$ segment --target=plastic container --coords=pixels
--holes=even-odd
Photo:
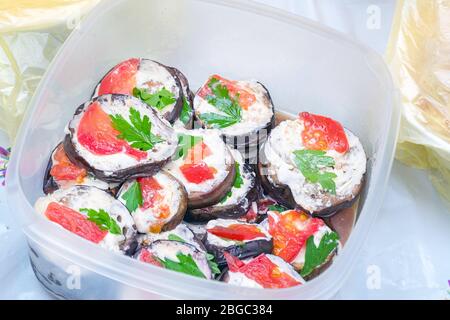
[[[375,53],[340,34],[303,18],[252,2],[183,0],[178,1],[156,0],[115,0],[101,2],[70,36],[57,55],[37,90],[19,133],[8,170],[7,189],[11,210],[20,220],[29,243],[31,261],[37,277],[46,288],[58,297],[91,299],[148,298],[206,299],[318,299],[330,298],[337,292],[349,274],[380,207],[391,167],[399,119],[391,77],[382,59]],[[293,114],[306,110],[334,117],[359,136],[369,157],[367,179],[360,207],[360,215],[352,234],[342,252],[324,274],[302,286],[277,290],[265,290],[237,287],[218,282],[204,280],[144,264],[126,257],[110,253],[40,217],[33,210],[34,201],[41,195],[43,173],[51,150],[62,137],[64,128],[77,106],[89,98],[95,85],[106,71],[119,61],[132,56],[148,57],[179,68],[188,75],[193,88],[197,88],[210,73],[218,73],[231,78],[256,78],[268,86],[277,109]]]

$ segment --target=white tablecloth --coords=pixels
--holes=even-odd
[[[406,167],[395,162],[381,211],[349,279],[336,297],[338,299],[398,299],[421,298],[450,299],[450,214],[428,180],[426,172]],[[366,43],[380,53],[384,52],[390,28],[395,1],[391,0],[344,0],[340,1],[328,0],[315,1],[311,0],[261,0],[259,1],[309,17],[348,34],[352,37]],[[25,240],[14,220],[14,210],[7,209],[4,188],[0,187],[0,299],[46,299],[50,298],[35,279],[28,261]],[[7,146],[8,142],[4,135],[0,133],[0,146]]]

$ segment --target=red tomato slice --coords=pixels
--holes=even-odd
[[[269,232],[273,238],[273,253],[290,263],[294,260],[310,236],[317,232],[320,227],[324,225],[323,220],[309,217],[305,213],[292,210],[283,214],[276,212],[272,212],[269,216]],[[279,217],[277,222],[273,215]]]
[[[53,178],[58,181],[64,181],[62,180],[69,181],[73,180],[78,183],[82,183],[84,178],[87,176],[87,171],[83,168],[78,167],[71,162],[68,158],[64,150],[62,145],[59,145],[56,150],[54,155],[54,159],[58,162],[51,167],[50,173]]]
[[[80,121],[77,134],[78,141],[91,152],[98,155],[108,155],[120,153],[124,151],[128,155],[138,160],[144,160],[147,156],[147,152],[132,148],[125,140],[118,139],[119,132],[112,127],[112,122],[108,114],[103,110],[98,102],[93,102],[86,110]]]
[[[201,162],[203,159],[213,154],[211,150],[205,143],[201,141],[202,142],[197,142],[193,147],[188,150],[186,157],[184,161],[185,164],[192,164]]]
[[[102,80],[99,87],[98,95],[111,94],[124,94],[131,95],[133,89],[136,85],[136,75],[140,62],[140,60],[136,58],[132,58],[121,63],[114,67]]]
[[[154,207],[155,203],[159,202],[160,201],[162,197],[160,193],[157,191],[162,190],[161,186],[158,182],[154,177],[146,177],[142,178],[138,178],[137,181],[139,183],[142,194],[143,200],[143,204],[141,208],[146,209]]]
[[[284,272],[263,253],[246,264],[241,261],[237,258],[226,252],[224,254],[230,271],[243,273],[248,278],[253,280],[259,284],[264,288],[285,288],[295,286],[302,283],[297,280],[290,275]]]
[[[348,141],[344,129],[340,123],[330,118],[318,115],[311,114],[307,112],[301,112],[300,117],[304,124],[304,129],[302,133],[302,140],[306,149],[313,150],[334,150],[341,153],[347,152],[349,148]]]
[[[239,95],[238,103],[242,109],[247,110],[256,100],[256,96],[247,90],[239,87],[237,84],[237,81],[228,80],[218,75],[214,75],[209,79],[213,78],[217,79],[223,85],[228,89],[230,97],[234,98]],[[211,88],[208,86],[209,82],[201,88],[198,94],[203,98],[207,96],[212,94]]]
[[[156,266],[162,267],[162,264],[156,259],[152,253],[145,249],[142,249],[140,254],[139,256],[139,260]]]
[[[256,238],[265,237],[265,234],[256,226],[244,224],[232,224],[226,227],[222,226],[216,226],[207,230],[210,233],[222,238],[239,241],[252,240]]]
[[[185,164],[180,167],[181,172],[188,182],[196,184],[202,183],[208,180],[214,179],[214,174],[218,171],[214,168],[209,166],[203,162],[198,163],[190,164]]]
[[[52,201],[47,207],[45,214],[47,218],[51,221],[56,223],[60,225],[67,230],[95,243],[99,243],[106,236],[108,232],[107,230],[102,230],[93,222],[88,220],[85,216],[78,212],[72,209]]]

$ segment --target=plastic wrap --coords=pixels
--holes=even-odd
[[[403,0],[398,2],[391,35],[387,52],[387,59],[401,95],[402,109],[402,123],[400,131],[396,156],[402,162],[419,168],[430,169],[430,177],[434,185],[446,201],[450,204],[450,0]]]
[[[78,26],[83,15],[95,5],[100,0],[0,0],[0,129],[5,131],[13,141],[27,106],[43,74],[59,48],[70,33],[70,31]]]

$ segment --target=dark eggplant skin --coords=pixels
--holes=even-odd
[[[161,229],[161,232],[169,231],[175,228],[182,222],[186,212],[187,208],[188,197],[187,192],[183,184],[171,174],[162,170],[159,174],[163,174],[168,177],[171,183],[178,185],[177,189],[181,192],[180,204],[177,211],[173,217],[167,222],[164,225]],[[119,198],[122,194],[125,182],[122,185],[117,193],[116,198],[121,201]],[[129,213],[132,215],[134,213]]]
[[[257,200],[259,196],[259,191],[256,182],[256,178],[253,177],[251,186],[248,192],[245,197],[240,200],[237,204],[224,206],[212,206],[201,208],[188,210],[185,216],[185,220],[188,222],[206,222],[210,220],[219,218],[228,219],[236,219],[243,216],[247,213],[253,202]],[[247,164],[244,164],[244,170],[247,172],[254,172],[251,166]]]
[[[273,247],[273,240],[263,239],[245,242],[243,245],[234,245],[223,248],[209,243],[206,236],[203,242],[207,251],[211,254],[214,255],[216,263],[222,268],[226,266],[227,264],[224,254],[225,251],[238,258],[242,260],[255,257],[262,253],[272,253]]]
[[[136,166],[115,171],[113,174],[106,174],[106,172],[93,167],[82,157],[77,153],[76,148],[72,141],[72,136],[75,134],[74,129],[69,127],[69,131],[66,135],[63,142],[63,146],[67,156],[71,162],[78,166],[82,167],[99,179],[111,183],[121,183],[125,180],[135,178],[154,175],[171,160],[171,156],[163,160],[151,163],[140,164]],[[111,99],[129,99],[130,96],[119,94],[113,94]],[[75,110],[74,117],[80,114],[85,109],[85,104],[82,104]],[[157,112],[152,108],[148,109],[159,119]],[[90,102],[94,102],[102,98],[103,96],[93,98]],[[168,129],[173,130],[169,126]]]
[[[189,195],[188,204],[188,210],[202,208],[210,206],[216,204],[226,195],[229,190],[231,190],[236,172],[235,166],[235,162],[234,158],[230,155],[231,162],[227,166],[227,170],[229,173],[222,183],[211,191],[205,193],[201,192],[193,192]]]
[[[365,174],[363,177],[361,183],[358,187],[358,191],[354,197],[337,203],[336,204],[318,211],[310,212],[298,204],[296,202],[289,187],[283,184],[274,184],[269,181],[267,174],[264,174],[270,165],[265,158],[263,148],[260,149],[260,159],[257,168],[257,176],[265,192],[280,204],[289,209],[296,209],[305,212],[313,217],[326,218],[330,218],[340,211],[352,206],[358,198],[359,194],[363,188],[365,180]],[[271,178],[276,181],[276,176]]]
[[[259,148],[261,144],[263,144],[269,135],[272,129],[275,125],[275,110],[274,106],[273,101],[267,87],[260,82],[256,82],[264,88],[265,92],[265,96],[268,102],[271,106],[272,112],[272,116],[269,122],[268,122],[262,127],[256,130],[247,133],[242,135],[234,136],[222,135],[224,142],[234,149],[238,149],[244,157],[247,163],[254,164],[258,162],[259,156]],[[205,124],[201,120],[195,113],[195,109],[194,108],[195,120],[202,128],[206,128]],[[245,141],[244,145],[236,143],[239,141]],[[251,154],[256,152],[256,157]],[[197,92],[197,93],[201,88]]]
[[[183,94],[184,98],[188,101],[190,109],[190,118],[188,122],[183,126],[187,129],[193,129],[194,123],[194,118],[193,103],[194,95],[192,91],[190,89],[189,83],[187,77],[178,69],[174,67],[170,67],[174,72],[177,76],[181,84],[181,91]]]
[[[164,118],[172,124],[179,118],[182,109],[183,103],[183,97],[184,95],[182,89],[181,82],[179,78],[178,73],[171,67],[165,65],[157,61],[143,58],[139,58],[140,62],[143,60],[149,60],[153,62],[166,69],[174,78],[178,88],[179,88],[179,96],[174,106],[173,110],[169,113],[164,114]],[[92,94],[91,99],[97,98],[97,91],[101,83],[104,79],[117,65],[117,64],[107,71],[98,83]],[[147,107],[152,108],[151,105]],[[119,64],[124,61],[120,61]]]

